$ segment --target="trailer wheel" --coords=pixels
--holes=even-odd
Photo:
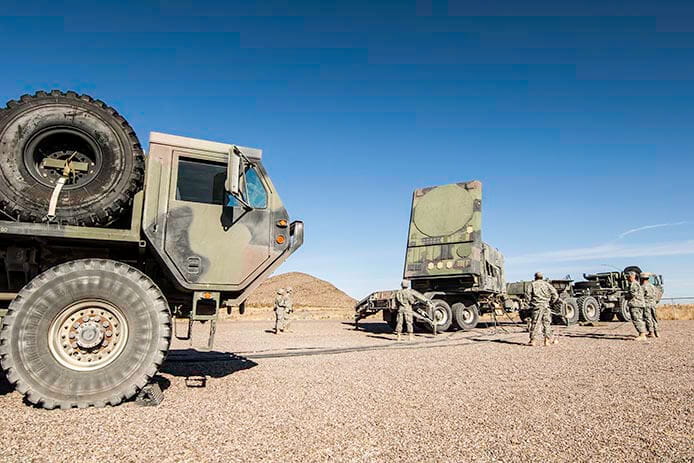
[[[74,167],[68,174],[58,198],[55,216],[59,222],[75,225],[100,225],[112,222],[121,216],[132,202],[134,194],[142,188],[144,176],[144,155],[133,129],[122,116],[103,102],[74,92],[61,92],[56,90],[49,93],[40,91],[33,95],[23,95],[19,101],[9,101],[6,109],[0,109],[0,211],[19,220],[37,222],[46,220],[51,198],[59,179],[65,175],[62,166],[70,165]]]
[[[574,298],[568,298],[564,300],[565,307],[564,308],[565,312],[565,316],[555,316],[553,322],[557,324],[561,324],[570,326],[576,324],[579,320],[579,306],[577,300]]]
[[[595,298],[591,296],[584,296],[577,299],[577,304],[579,308],[580,319],[587,322],[591,322],[599,320],[600,308],[599,304]]]
[[[464,330],[470,330],[475,328],[479,321],[479,310],[476,304],[466,305],[462,303],[455,303],[452,307],[456,323],[458,327]]]
[[[620,304],[620,310],[618,311],[616,315],[618,320],[622,322],[626,322],[631,321],[631,314],[629,309],[628,302],[626,299],[621,299]]]
[[[84,259],[58,265],[39,275],[23,288],[11,304],[0,335],[0,363],[8,379],[28,401],[46,409],[114,405],[134,396],[154,375],[162,363],[169,348],[171,330],[168,304],[162,293],[149,277],[133,267],[110,260]]]
[[[443,300],[437,299],[433,299],[432,303],[434,307],[433,312],[433,318],[436,324],[436,328],[437,332],[441,332],[446,331],[450,329],[453,323],[453,313],[451,308],[448,303]]]

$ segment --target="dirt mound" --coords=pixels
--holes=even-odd
[[[293,288],[293,295],[294,307],[328,308],[353,309],[355,304],[356,300],[334,286],[328,282],[304,273],[296,272],[290,272],[271,277],[258,287],[247,300],[247,307],[273,307],[277,288],[284,288],[289,286]]]

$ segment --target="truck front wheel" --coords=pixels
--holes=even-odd
[[[594,297],[590,296],[585,296],[577,299],[577,303],[579,308],[580,319],[587,322],[593,322],[599,320],[600,310],[600,306],[598,302]]]
[[[8,379],[31,403],[50,409],[57,407],[63,408],[114,405],[132,397],[150,381],[162,363],[169,348],[171,331],[169,309],[165,297],[149,277],[131,266],[111,260],[84,259],[58,265],[41,274],[24,287],[11,304],[0,335],[0,363]]]
[[[462,330],[470,330],[475,328],[479,321],[479,310],[476,304],[466,305],[462,303],[457,303],[453,305],[453,310],[456,323]]]
[[[555,316],[553,322],[556,324],[563,324],[569,326],[576,324],[579,320],[579,307],[578,303],[576,299],[571,297],[564,300],[564,308],[565,316]]]

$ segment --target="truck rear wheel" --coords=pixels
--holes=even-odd
[[[438,299],[434,299],[431,301],[434,307],[433,310],[433,318],[436,324],[436,328],[437,332],[441,332],[449,330],[451,328],[453,321],[453,313],[451,308],[448,303],[442,300]]]
[[[162,363],[169,348],[171,328],[167,300],[149,277],[131,266],[110,260],[84,259],[58,265],[41,274],[24,287],[11,304],[0,335],[0,363],[9,381],[32,403],[48,409],[114,405],[132,397],[152,378]]]
[[[631,313],[628,305],[628,301],[624,300],[623,298],[620,302],[620,309],[618,313],[617,311],[617,319],[622,322],[626,322],[631,321]]]
[[[49,93],[40,91],[35,94],[22,96],[19,101],[9,101],[5,109],[0,109],[0,210],[11,217],[24,221],[42,222],[46,219],[51,197],[58,181],[64,174],[62,166],[68,163],[75,168],[70,172],[58,198],[55,216],[59,222],[76,225],[100,225],[109,223],[121,216],[131,203],[135,193],[142,188],[144,173],[144,155],[136,135],[125,119],[103,102],[74,92],[53,91]]]
[[[475,328],[479,321],[479,310],[476,304],[466,305],[462,303],[455,303],[452,307],[456,323],[458,327],[464,330],[470,330]]]
[[[590,296],[585,296],[577,298],[577,304],[579,309],[580,319],[587,322],[591,322],[599,320],[600,310],[600,306],[598,302],[594,297]]]

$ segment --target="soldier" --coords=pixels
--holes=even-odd
[[[285,331],[290,332],[291,315],[293,312],[293,305],[292,294],[293,288],[288,286],[285,290],[285,306],[286,310],[285,317]]]
[[[658,326],[656,312],[657,299],[658,297],[656,288],[651,283],[649,278],[650,274],[643,272],[640,275],[641,285],[644,296],[644,319],[647,333],[646,336],[650,338],[659,337],[658,330]]]
[[[401,335],[403,322],[403,318],[406,322],[408,333],[408,338],[411,342],[413,339],[413,309],[412,305],[418,301],[427,302],[429,301],[420,293],[410,288],[408,280],[402,280],[400,290],[396,292],[395,297],[396,306],[398,310],[397,314],[396,329],[397,341],[401,341]]]
[[[275,321],[275,334],[279,334],[280,332],[284,332],[285,328],[286,307],[285,290],[282,288],[278,288],[276,294],[274,303]]]
[[[534,276],[534,280],[530,285],[528,297],[530,307],[532,311],[531,319],[530,336],[529,346],[535,346],[537,337],[540,331],[540,325],[544,335],[544,345],[558,344],[557,338],[552,335],[551,324],[551,312],[550,305],[559,299],[557,291],[551,284],[544,280],[542,272],[536,272]]]
[[[632,321],[639,335],[634,339],[637,341],[642,341],[646,340],[646,327],[643,319],[645,303],[643,289],[636,280],[636,273],[632,271],[627,273],[629,284],[627,296]]]

